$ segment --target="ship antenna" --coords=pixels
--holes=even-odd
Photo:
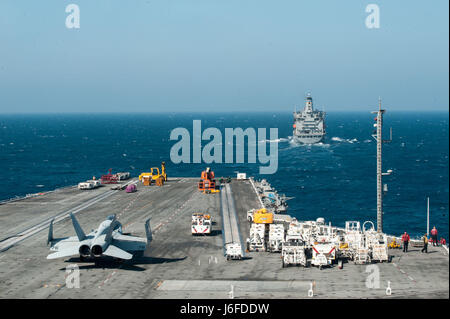
[[[393,170],[389,170],[383,174],[382,169],[382,144],[385,143],[390,142],[390,140],[383,140],[382,135],[383,115],[386,111],[381,109],[381,97],[379,97],[379,110],[371,112],[374,114],[377,114],[376,119],[376,125],[375,123],[376,130],[372,136],[376,140],[377,144],[377,199],[377,233],[383,233],[383,184],[382,177],[391,174]]]

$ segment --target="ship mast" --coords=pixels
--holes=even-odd
[[[306,98],[305,108],[304,110],[308,112],[312,112],[313,110],[313,103],[312,99],[311,94],[312,93],[308,92]]]
[[[386,111],[381,108],[381,98],[379,98],[379,106],[378,111],[373,111],[372,114],[377,114],[376,121],[376,132],[371,136],[376,140],[377,144],[377,232],[382,234],[383,230],[383,189],[382,176],[391,174],[393,170],[389,170],[385,173],[382,173],[382,144],[389,142],[392,140],[383,140],[382,137],[383,115]]]

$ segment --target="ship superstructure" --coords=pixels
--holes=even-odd
[[[310,94],[308,92],[306,99],[305,108],[301,111],[295,111],[294,114],[293,135],[294,141],[306,144],[313,144],[322,141],[326,133],[324,120],[325,116],[325,112],[316,110],[314,110],[313,105],[313,100]]]

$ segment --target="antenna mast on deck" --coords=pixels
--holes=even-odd
[[[375,119],[376,123],[373,125],[376,127],[376,131],[373,132],[372,137],[376,140],[377,144],[377,232],[382,234],[383,230],[383,189],[382,176],[391,174],[393,170],[389,170],[385,173],[382,172],[382,144],[385,143],[391,142],[392,136],[392,130],[390,133],[390,140],[383,140],[382,137],[383,115],[385,112],[385,110],[381,109],[381,98],[379,98],[379,107],[378,111],[371,112],[378,115]]]

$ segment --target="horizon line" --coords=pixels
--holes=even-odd
[[[254,113],[265,114],[269,113],[276,114],[281,114],[294,113],[291,111],[248,111],[244,110],[230,111],[213,111],[210,110],[206,111],[126,111],[77,111],[65,111],[61,112],[57,111],[33,112],[0,112],[0,116],[3,115],[74,115],[99,115],[116,114],[121,115],[128,114],[132,115],[133,114],[233,114],[238,113],[242,114],[247,113]],[[384,109],[390,113],[449,113],[450,109],[444,110],[435,109],[429,110],[394,110]],[[367,110],[340,110],[336,111],[324,111],[327,113],[370,113],[373,111]]]

